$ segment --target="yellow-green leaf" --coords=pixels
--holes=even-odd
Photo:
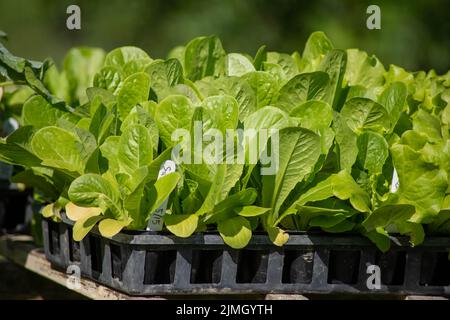
[[[277,227],[271,227],[267,229],[267,230],[270,239],[275,245],[279,246],[283,246],[287,242],[289,238],[289,234],[287,233],[283,230]]]
[[[81,241],[89,232],[95,225],[97,222],[103,219],[103,216],[93,216],[91,217],[86,217],[81,219],[76,222],[73,228],[73,239],[76,241]]]
[[[239,215],[245,217],[253,217],[262,215],[271,210],[271,208],[267,208],[255,206],[243,206],[245,207],[240,207],[235,209],[235,212]]]
[[[42,209],[42,213],[43,217],[48,218],[52,217],[54,214],[54,204],[52,203],[47,205]]]
[[[164,221],[168,230],[177,236],[184,238],[188,237],[194,233],[197,228],[198,224],[198,215],[181,214],[183,215],[169,214],[164,216]]]
[[[123,228],[130,224],[129,223],[128,221],[121,221],[113,219],[105,219],[99,222],[99,230],[102,236],[109,238],[113,237],[115,235],[120,232]]]
[[[218,224],[218,230],[225,243],[231,247],[235,249],[240,249],[245,247],[249,242],[251,238],[252,234],[250,222],[246,218],[239,216],[233,218],[221,221]]]
[[[101,208],[93,207],[82,207],[78,206],[71,202],[69,202],[65,207],[65,211],[68,218],[73,221],[77,221],[83,218],[88,217],[100,215],[102,213],[102,209]]]

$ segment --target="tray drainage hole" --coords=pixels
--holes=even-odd
[[[420,281],[420,286],[450,286],[450,262],[448,259],[449,252],[424,252],[422,258]]]
[[[122,281],[122,277],[123,273],[122,268],[122,258],[121,247],[117,245],[111,244],[110,243],[111,261],[111,273],[112,277],[119,280],[120,281]]]
[[[60,229],[59,231],[60,226],[59,224],[54,222],[50,220],[48,220],[49,240],[49,250],[52,255],[59,255],[60,253]]]
[[[361,252],[360,251],[352,250],[331,250],[330,253],[328,267],[328,283],[335,284],[357,284],[359,269]]]
[[[282,281],[282,283],[302,283],[307,284],[311,283],[313,270],[314,256],[314,251],[298,250],[285,250],[284,253]]]
[[[145,264],[144,268],[145,273],[144,278],[144,284],[169,284],[173,283],[174,279],[175,271],[175,267],[177,252],[176,250],[170,250],[166,251],[146,251]]]
[[[385,285],[401,285],[404,283],[404,279],[406,260],[406,251],[390,251],[386,253],[377,252],[376,255],[375,264],[380,267],[381,282]]]
[[[93,276],[95,277],[102,273],[102,253],[101,240],[99,237],[90,235],[89,239],[89,243],[91,260],[91,267],[93,272]]]
[[[236,282],[239,283],[265,283],[267,278],[268,261],[269,253],[268,251],[254,250],[241,250],[238,254],[238,260]]]
[[[190,279],[191,283],[220,283],[222,263],[223,251],[219,250],[192,250],[192,262],[191,277]]]
[[[71,262],[80,262],[80,242],[76,242],[73,238],[73,232],[72,228],[68,228],[69,242],[69,258]]]

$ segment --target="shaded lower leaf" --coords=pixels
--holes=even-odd
[[[109,238],[113,237],[115,235],[120,232],[123,228],[130,224],[129,223],[128,221],[120,221],[113,219],[105,219],[99,222],[99,232],[100,232],[102,236]]]
[[[250,240],[252,235],[251,226],[248,220],[243,217],[238,216],[233,218],[225,220],[219,222],[217,227],[220,234],[226,244],[235,249],[239,249],[243,248],[247,245]]]
[[[164,216],[164,221],[166,226],[168,230],[177,236],[184,238],[188,237],[194,233],[197,228],[198,224],[198,216],[194,214],[186,215],[181,215],[172,214]]]
[[[270,239],[275,245],[279,246],[283,246],[289,239],[289,234],[277,227],[271,227],[267,229],[268,234]]]
[[[395,223],[406,221],[412,217],[415,212],[415,208],[411,205],[404,204],[402,205],[388,205],[381,207],[377,209],[373,212],[362,222],[362,226],[363,226],[369,231],[379,227],[386,227],[392,224],[397,224]]]
[[[425,235],[425,233],[422,225],[421,224],[405,221],[403,221],[396,224],[397,230],[403,235],[409,235],[410,237],[410,242],[413,247],[420,244],[424,241]]]
[[[122,217],[124,213],[122,211],[119,204],[119,200],[120,196],[118,190],[107,180],[100,175],[92,174],[86,174],[74,180],[71,185],[68,192],[71,201],[77,205],[89,207],[101,207],[103,210],[110,209],[114,216],[114,217],[118,218]]]
[[[100,215],[102,213],[102,209],[94,207],[82,207],[78,206],[71,202],[69,202],[65,207],[65,211],[68,218],[73,221],[77,221],[84,218],[94,216]]]
[[[381,227],[365,233],[363,234],[370,239],[378,248],[380,250],[383,252],[387,252],[390,248],[390,240],[389,236],[386,231],[382,228]]]
[[[168,198],[177,185],[177,184],[181,177],[179,173],[174,172],[166,175],[160,178],[155,182],[153,191],[155,191],[154,198],[154,202],[152,206],[152,212],[160,207]]]
[[[74,224],[73,231],[73,239],[76,241],[81,241],[89,232],[96,224],[98,222],[104,218],[103,216],[91,216],[80,219]]]

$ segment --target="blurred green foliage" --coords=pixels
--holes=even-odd
[[[80,0],[0,0],[0,29],[7,32],[10,39],[7,45],[16,55],[39,59],[50,56],[59,62],[70,47],[84,45],[101,47],[107,50],[124,45],[134,45],[144,48],[153,57],[164,57],[172,47],[186,42],[196,36],[214,34],[221,38],[227,52],[240,51],[255,52],[260,45],[265,44],[273,50],[290,52],[303,49],[302,45],[312,31],[322,30],[332,39],[336,47],[344,48],[357,47],[377,55],[386,66],[391,63],[400,65],[410,70],[435,69],[442,74],[450,68],[450,0],[385,1],[329,0],[304,1],[296,0],[145,0],[102,0],[98,1]],[[79,4],[82,14],[82,30],[69,31],[66,27],[66,7],[71,4]],[[366,9],[369,4],[378,4],[381,8],[381,30],[367,30],[366,25]]]

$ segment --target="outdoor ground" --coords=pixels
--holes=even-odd
[[[69,290],[27,270],[10,262],[1,256],[0,257],[0,300],[5,299],[49,300],[58,299],[85,299],[84,297]]]

